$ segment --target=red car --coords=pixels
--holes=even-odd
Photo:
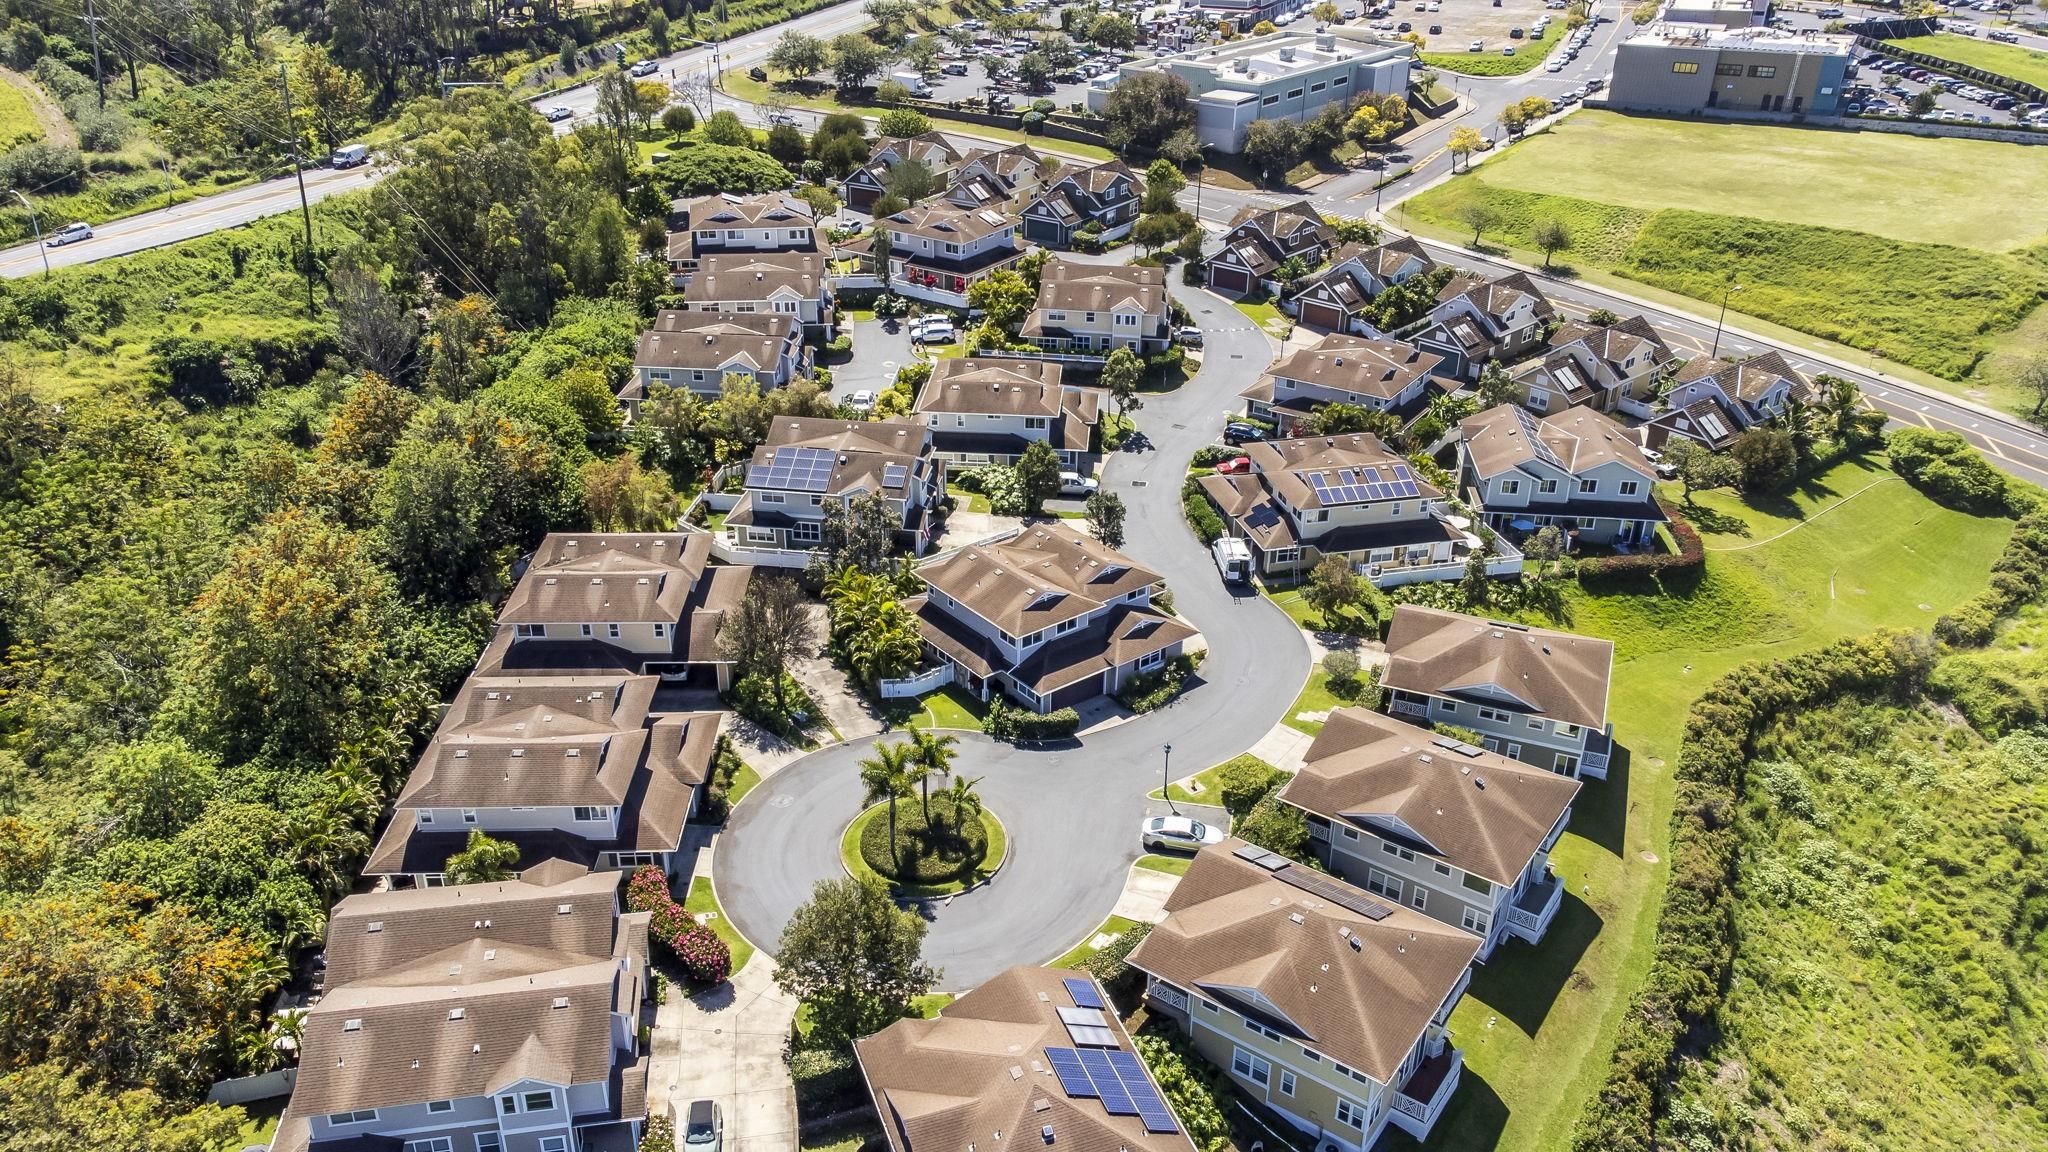
[[[1251,470],[1251,463],[1248,457],[1241,456],[1219,463],[1215,469],[1215,473],[1224,475],[1239,474],[1248,474]]]

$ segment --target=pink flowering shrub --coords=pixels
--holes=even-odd
[[[626,887],[626,906],[630,912],[650,912],[649,935],[675,956],[689,980],[702,984],[718,983],[730,978],[731,956],[727,945],[711,930],[701,925],[670,894],[667,878],[659,868],[645,865],[634,872]]]

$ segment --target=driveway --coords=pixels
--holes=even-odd
[[[943,968],[942,989],[968,989],[1012,965],[1038,963],[1058,955],[1102,922],[1122,897],[1129,868],[1139,854],[1135,831],[1149,807],[1143,793],[1159,784],[1169,742],[1176,778],[1250,750],[1286,712],[1309,673],[1308,649],[1293,621],[1262,597],[1234,595],[1217,579],[1208,553],[1185,525],[1178,492],[1193,451],[1218,439],[1228,409],[1271,359],[1273,346],[1230,304],[1179,283],[1177,272],[1168,282],[1205,331],[1209,351],[1201,371],[1174,393],[1150,396],[1138,418],[1152,442],[1151,451],[1115,453],[1102,472],[1102,487],[1122,495],[1128,506],[1126,553],[1167,577],[1177,610],[1205,634],[1209,650],[1199,681],[1171,706],[1054,748],[1022,749],[965,734],[958,749],[955,771],[976,778],[987,806],[1008,828],[1011,858],[989,885],[928,909],[927,960]],[[762,784],[734,812],[718,851],[719,898],[736,926],[757,945],[770,946],[818,881],[839,876],[838,837],[862,806],[857,764],[875,741],[866,739],[805,755]]]
[[[916,360],[907,326],[900,321],[867,320],[851,322],[850,328],[853,344],[851,359],[843,363],[827,365],[834,375],[834,396],[844,398],[859,390],[883,391],[894,385],[898,369]],[[898,330],[892,333],[885,329],[890,323]]]

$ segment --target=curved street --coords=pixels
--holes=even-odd
[[[940,988],[966,989],[1015,964],[1041,962],[1059,955],[1106,919],[1139,852],[1135,829],[1160,778],[1165,744],[1173,744],[1172,775],[1178,779],[1250,749],[1286,712],[1310,672],[1307,646],[1290,618],[1262,597],[1232,595],[1183,518],[1179,493],[1188,462],[1197,448],[1217,441],[1227,409],[1272,359],[1272,345],[1234,306],[1180,283],[1176,268],[1167,281],[1205,335],[1206,353],[1201,370],[1174,393],[1147,396],[1137,421],[1151,442],[1147,451],[1114,453],[1102,473],[1103,486],[1122,495],[1128,508],[1124,553],[1167,578],[1176,610],[1204,633],[1209,646],[1199,681],[1168,707],[1048,749],[1020,749],[962,732],[954,771],[982,781],[978,791],[1008,830],[1010,859],[989,885],[931,907],[925,957],[943,970]],[[787,920],[820,880],[844,875],[837,852],[842,830],[863,807],[857,765],[875,741],[868,738],[814,752],[772,774],[736,808],[718,847],[714,872],[721,907],[747,939],[771,952]]]

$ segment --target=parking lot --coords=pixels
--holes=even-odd
[[[1539,18],[1549,16],[1554,24],[1562,22],[1566,14],[1562,0],[1504,0],[1498,8],[1488,0],[1396,0],[1392,11],[1379,18],[1360,22],[1383,34],[1397,34],[1406,23],[1426,38],[1428,52],[1456,52],[1464,49],[1474,40],[1483,41],[1483,51],[1498,53],[1503,46],[1526,43],[1524,38],[1511,38],[1511,30],[1519,28],[1527,34]]]
[[[2006,94],[1971,85],[1918,68],[1903,71],[1883,58],[1874,56],[1861,59],[1850,93],[1851,104],[1860,107],[1860,115],[1893,118],[1907,118],[1910,101],[1920,92],[1931,88],[1936,94],[1937,105],[1932,117],[1947,122],[2011,126],[2022,117],[2035,126],[2048,126],[2048,109],[2036,104],[2024,104]]]

